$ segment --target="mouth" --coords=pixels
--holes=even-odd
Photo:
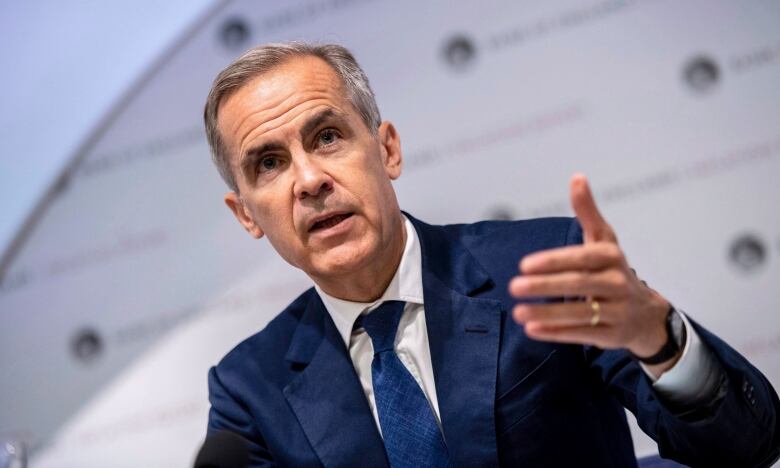
[[[338,213],[329,215],[314,222],[309,229],[310,234],[311,233],[328,229],[336,226],[352,216],[354,213]]]

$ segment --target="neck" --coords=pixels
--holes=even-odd
[[[371,261],[365,268],[334,278],[312,278],[323,291],[331,296],[348,301],[368,303],[379,299],[388,287],[399,266],[405,247],[407,235],[403,217],[399,215],[397,222],[392,230],[393,234],[387,248],[380,251],[381,257],[378,261]]]

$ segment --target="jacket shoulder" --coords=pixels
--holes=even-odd
[[[522,245],[524,250],[529,252],[566,245],[582,243],[582,232],[579,224],[575,218],[567,217],[547,217],[513,221],[485,221],[469,224],[460,224],[444,226],[454,235],[459,238],[469,249],[487,246],[503,246],[509,244]]]
[[[542,218],[514,221],[485,221],[469,224],[443,226],[476,260],[497,284],[504,284],[518,273],[518,264],[523,257],[534,252],[569,245],[582,243],[582,234],[579,224],[575,218],[555,217],[557,218]]]
[[[260,331],[242,341],[224,356],[216,366],[216,371],[221,374],[234,372],[243,373],[247,372],[248,366],[254,367],[256,371],[260,371],[264,368],[282,363],[296,329],[310,301],[314,299],[317,293],[314,288],[309,288],[295,299]]]

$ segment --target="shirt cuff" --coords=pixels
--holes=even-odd
[[[686,330],[686,339],[680,359],[669,369],[656,379],[644,364],[640,362],[640,366],[653,383],[654,390],[667,400],[682,405],[688,405],[708,400],[717,390],[720,373],[719,366],[711,352],[703,343],[685,314],[678,310]]]

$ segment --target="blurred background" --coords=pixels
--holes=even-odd
[[[206,373],[232,346],[260,329],[311,281],[278,259],[267,242],[250,240],[222,203],[224,187],[210,161],[202,125],[202,107],[211,82],[220,69],[253,44],[283,40],[334,42],[350,47],[369,76],[384,118],[394,121],[403,139],[405,173],[395,185],[403,209],[430,223],[446,223],[570,214],[567,179],[577,170],[589,175],[605,216],[614,225],[629,259],[641,276],[684,311],[731,343],[780,387],[780,181],[780,3],[772,0],[580,0],[526,1],[302,0],[273,2],[193,0],[112,2],[39,0],[0,3],[0,84],[0,449],[25,451],[33,467],[188,466],[204,437],[208,409]],[[633,430],[638,456],[655,453],[653,441]]]

